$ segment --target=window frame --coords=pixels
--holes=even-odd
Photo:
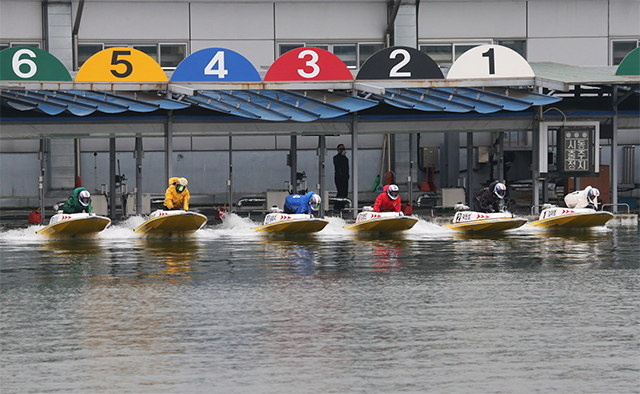
[[[89,41],[78,43],[78,48],[84,45],[86,46],[93,45],[102,45],[102,50],[115,47],[125,47],[135,49],[142,47],[155,47],[156,53],[156,58],[150,55],[161,67],[165,71],[172,71],[176,69],[179,63],[187,57],[189,48],[187,42],[134,42],[130,43],[104,42]],[[184,49],[184,57],[174,66],[162,66],[162,48],[169,46],[182,46]],[[81,67],[84,63],[79,61],[78,67]]]
[[[501,45],[500,42],[509,41],[519,41],[523,42],[523,49],[525,53],[521,54],[526,60],[527,44],[527,38],[513,38],[487,39],[459,40],[420,40],[418,44],[418,50],[424,53],[428,53],[422,49],[427,46],[436,47],[447,47],[451,48],[451,62],[443,63],[444,62],[439,62],[435,59],[436,63],[441,67],[447,68],[452,66],[452,65],[466,50],[458,55],[455,47],[469,46],[473,47],[483,45]]]
[[[610,66],[619,66],[622,61],[624,57],[620,59],[620,62],[616,63],[614,56],[615,55],[614,46],[615,43],[629,42],[630,43],[635,41],[636,46],[633,50],[640,46],[640,38],[636,37],[619,37],[610,39],[610,45],[609,62]],[[629,52],[624,55],[626,56]]]
[[[361,56],[360,46],[371,45],[369,46],[379,45],[384,49],[384,45],[382,41],[378,42],[373,41],[353,42],[342,41],[308,42],[283,41],[277,43],[277,53],[279,57],[285,54],[282,50],[283,46],[291,47],[287,52],[291,50],[303,47],[315,47],[326,50],[334,55],[334,48],[337,47],[355,46],[355,60],[353,61],[354,65],[348,65],[345,61],[345,64],[349,70],[358,70],[367,59],[362,59]]]

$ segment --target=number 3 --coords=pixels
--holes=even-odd
[[[305,65],[312,68],[313,70],[312,72],[308,73],[301,69],[296,70],[300,76],[304,78],[314,78],[319,74],[320,70],[319,66],[317,64],[318,59],[319,59],[318,55],[315,51],[311,50],[304,50],[299,53],[298,58],[302,60],[305,56],[310,55],[311,59],[306,62]]]

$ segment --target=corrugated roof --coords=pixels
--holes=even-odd
[[[537,85],[546,88],[564,91],[569,91],[571,85],[627,85],[640,84],[640,76],[624,76],[614,75],[615,71],[608,71],[600,69],[575,66],[550,62],[542,62],[538,63],[529,63],[534,71]]]
[[[196,106],[223,113],[250,119],[272,121],[287,121],[308,122],[320,119],[331,119],[375,106],[379,103],[373,100],[328,92],[303,92],[266,90],[262,91],[246,90],[201,90],[192,95],[172,94],[172,97],[165,97],[146,92],[120,92],[116,93],[96,91],[83,91],[79,90],[61,91],[14,90],[2,89],[0,93],[2,104],[20,111],[29,111],[34,110],[50,115],[56,115],[67,112],[77,116],[86,116],[96,112],[115,114],[129,111],[141,113],[153,112],[159,109],[176,110]]]
[[[525,110],[534,105],[545,105],[557,102],[562,98],[533,93],[521,90],[494,88],[488,89],[466,88],[429,88],[425,89],[415,88],[407,89],[386,89],[383,93],[375,94],[374,96],[395,107],[425,111],[439,111],[460,113],[473,112],[484,114],[497,112],[502,110],[513,111],[520,111]]]
[[[228,90],[201,90],[192,96],[179,96],[181,100],[212,110],[251,119],[273,121],[283,121],[290,120],[300,122],[308,122],[321,119],[329,119],[338,117],[377,105],[377,101],[325,92],[304,92],[264,90],[263,91],[247,90],[232,91]]]

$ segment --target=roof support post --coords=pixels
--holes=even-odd
[[[466,178],[467,188],[467,202],[470,206],[473,198],[473,187],[474,183],[473,176],[473,167],[474,151],[473,132],[467,132],[466,138],[467,148],[467,174]]]
[[[290,138],[290,152],[289,156],[290,174],[290,183],[291,181],[290,193],[294,194],[298,194],[297,181],[297,137],[294,133]]]
[[[41,222],[39,223],[44,223],[45,215],[45,186],[47,183],[45,182],[46,154],[46,140],[41,138],[40,143],[39,152],[40,168],[39,185],[39,195],[41,212]]]
[[[109,142],[109,193],[108,197],[109,203],[109,216],[112,220],[116,218],[116,137],[110,137]]]
[[[134,155],[136,162],[136,185],[134,190],[136,198],[136,212],[138,215],[142,214],[142,171],[142,164],[143,152],[142,139],[138,133],[135,139],[135,148]]]
[[[229,151],[228,149],[229,156],[228,160],[229,164],[228,174],[227,187],[227,204],[229,208],[229,211],[232,211],[232,207],[233,207],[232,203],[233,199],[232,195],[233,173],[233,153],[232,136],[230,133],[228,142],[229,146]]]
[[[617,213],[618,193],[618,141],[617,137],[618,131],[618,85],[613,85],[613,126],[613,131],[611,147],[611,167],[610,174],[611,196],[611,200],[613,213]],[[597,151],[596,154],[600,154]]]
[[[173,122],[172,109],[168,113],[167,121],[165,125],[165,179],[167,180],[173,176]]]
[[[532,135],[532,204],[534,207],[533,213],[539,213],[539,207],[535,206],[539,204],[539,184],[541,157],[540,152],[542,144],[542,133],[540,129],[540,123],[542,120],[543,115],[542,106],[538,106],[537,115],[533,122]],[[545,150],[546,148],[546,138],[544,138],[545,144]]]
[[[352,154],[351,169],[352,179],[353,201],[352,210],[352,218],[355,219],[357,215],[359,206],[358,195],[358,142],[358,115],[354,114],[352,121],[352,132],[351,136]]]
[[[498,147],[498,162],[497,177],[500,181],[502,183],[506,184],[504,173],[504,132],[498,132],[498,139],[497,143]]]
[[[74,141],[74,160],[75,174],[74,172],[75,180],[74,178],[75,187],[82,187],[81,176],[81,140],[77,137]]]
[[[320,134],[318,143],[319,169],[319,183],[317,186],[319,196],[323,199],[319,212],[320,217],[324,217],[325,213],[324,207],[326,203],[328,207],[328,194],[325,200],[325,178],[326,150],[326,137]]]

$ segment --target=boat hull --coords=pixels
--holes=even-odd
[[[501,232],[521,227],[528,221],[526,219],[514,217],[508,213],[483,213],[467,211],[457,212],[450,224],[442,226],[456,231],[481,233],[486,233]]]
[[[556,207],[547,209],[541,211],[540,219],[530,223],[529,225],[537,227],[556,229],[577,229],[601,226],[605,225],[613,217],[612,213],[605,211],[597,211],[587,208],[565,208]]]
[[[174,234],[187,234],[195,232],[204,226],[207,221],[207,217],[197,212],[177,210],[175,211],[166,211],[158,210],[151,214],[148,220],[134,230],[136,233],[149,234],[169,235]]]
[[[418,222],[417,218],[410,216],[404,216],[395,212],[370,212],[361,212],[356,220],[356,223],[345,226],[345,229],[356,231],[365,232],[391,233],[403,231],[410,229]]]
[[[324,229],[328,225],[328,220],[313,217],[312,215],[302,214],[294,214],[273,213],[266,215],[264,225],[254,228],[254,230],[259,232],[283,234],[308,234],[318,232]]]
[[[65,236],[72,237],[86,235],[94,235],[104,230],[112,221],[108,218],[86,213],[69,214],[59,213],[52,217],[49,225],[37,232],[37,234],[53,236]]]

